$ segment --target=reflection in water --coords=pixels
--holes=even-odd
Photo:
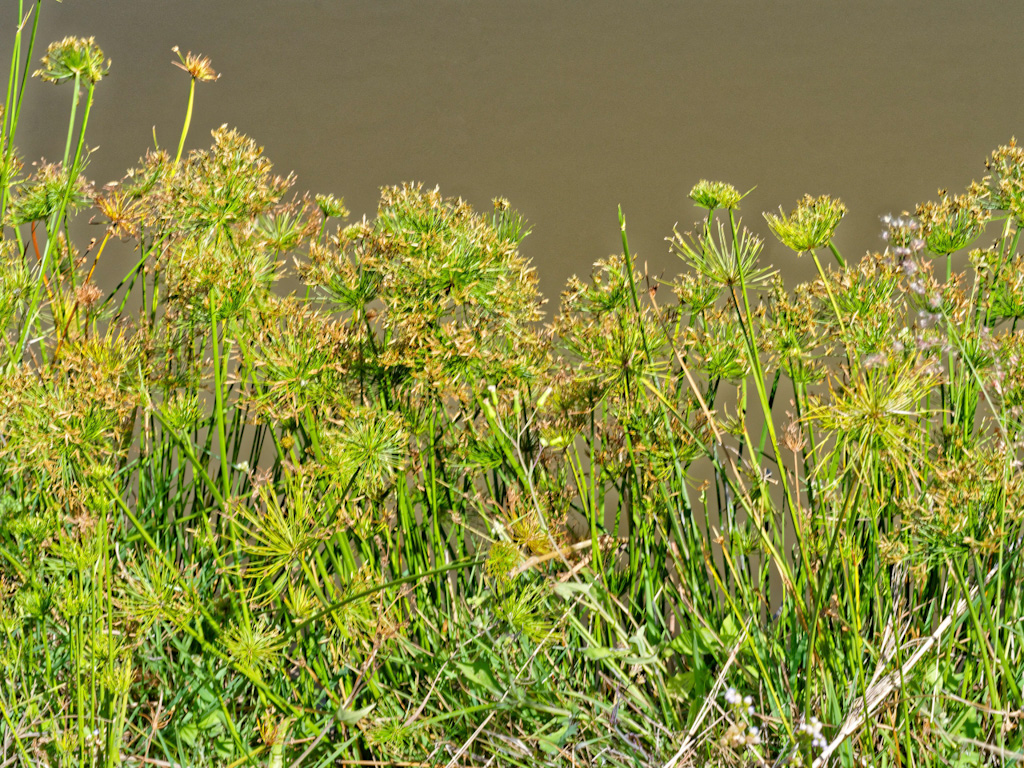
[[[205,147],[211,129],[226,122],[258,139],[280,171],[296,170],[299,190],[342,194],[355,215],[374,212],[378,186],[416,179],[485,208],[493,196],[507,196],[535,225],[524,251],[536,261],[544,291],[555,298],[570,274],[619,249],[615,207],[621,203],[628,217],[631,247],[657,271],[676,268],[664,240],[677,220],[684,229],[698,216],[684,195],[700,177],[724,179],[745,190],[757,185],[741,210],[758,232],[768,235],[759,213],[792,206],[803,193],[838,195],[851,208],[836,241],[849,257],[878,246],[878,216],[932,197],[938,186],[957,188],[982,173],[981,160],[1021,128],[1024,104],[1013,95],[1023,21],[996,2],[811,4],[806,2],[671,2],[439,0],[429,3],[370,0],[248,0],[244,3],[211,3],[199,0],[156,3],[110,0],[46,6],[38,46],[68,34],[93,35],[113,61],[111,77],[100,86],[89,135],[98,150],[88,175],[101,183],[119,177],[156,139],[174,149],[187,99],[187,78],[172,65],[172,45],[209,55],[222,80],[199,89],[190,144]],[[38,86],[30,90],[18,142],[26,160],[59,156],[66,123],[66,93]],[[789,252],[769,241],[765,256],[792,278],[811,274]],[[4,33],[0,55],[9,57],[10,35]],[[12,9],[6,8],[3,29],[10,31]],[[107,262],[108,278],[125,270]]]

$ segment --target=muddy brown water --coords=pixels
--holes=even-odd
[[[99,85],[88,140],[99,148],[88,174],[99,182],[119,178],[157,138],[163,146],[175,146],[185,110],[189,78],[171,64],[173,45],[210,56],[222,80],[199,86],[190,147],[209,145],[209,131],[225,122],[256,138],[281,172],[296,171],[299,190],[339,193],[356,216],[374,213],[378,186],[416,179],[485,208],[493,196],[505,196],[528,217],[534,229],[523,248],[538,266],[543,291],[554,300],[572,273],[587,273],[593,261],[620,249],[615,207],[624,206],[633,250],[657,272],[676,270],[664,241],[676,221],[685,229],[698,217],[685,195],[698,178],[721,179],[754,191],[743,204],[744,219],[767,236],[761,212],[791,205],[804,193],[837,195],[851,207],[836,240],[847,258],[880,246],[878,215],[911,207],[944,186],[956,190],[981,173],[988,151],[1024,130],[1024,101],[1020,96],[1024,7],[1017,1],[875,0],[835,3],[788,0],[645,1],[499,0],[163,0],[44,1],[37,60],[48,42],[68,34],[94,36],[113,62],[110,77]],[[61,156],[71,90],[35,81],[26,105],[17,143],[26,159]],[[807,264],[770,242],[765,254],[788,278],[808,275]],[[0,54],[6,62],[17,12],[15,0],[4,0],[0,12]],[[127,264],[107,263],[110,277],[123,272]]]

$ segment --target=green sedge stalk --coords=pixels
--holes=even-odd
[[[181,157],[192,118],[194,101],[194,97],[196,86],[196,77],[191,79],[188,103],[183,128],[179,140],[176,154],[173,166],[177,167]]]

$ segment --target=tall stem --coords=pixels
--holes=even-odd
[[[196,81],[194,77],[191,82],[189,97],[185,119],[176,154],[174,165],[177,166],[183,151],[183,147],[189,130],[193,111],[195,87]]]
[[[38,316],[40,308],[40,293],[45,282],[48,265],[48,258],[61,223],[64,218],[78,172],[84,148],[84,139],[94,99],[95,83],[90,81],[75,156],[70,168],[65,165],[65,171],[68,177],[61,202],[58,208],[53,214],[47,228],[47,240],[39,265],[39,278],[34,285],[29,304],[30,308],[26,313],[22,334],[17,348],[19,357],[23,357],[27,348],[33,325]],[[76,110],[78,98],[78,77],[76,76],[76,93],[73,101],[72,114]],[[70,141],[73,131],[73,126],[68,132],[68,146],[65,157],[69,154]]]
[[[80,97],[81,75],[76,73],[73,86],[73,95],[65,148],[63,159],[63,165],[66,170],[70,153],[70,149],[73,137],[78,103]]]
[[[847,264],[832,241],[830,239],[828,246],[837,261],[838,264],[841,269],[845,269]]]
[[[23,0],[19,0],[19,21],[14,44],[2,125],[3,134],[0,138],[0,148],[4,153],[2,165],[0,165],[0,216],[6,211],[16,131],[29,70],[28,63],[32,57],[38,26],[40,0],[36,0],[33,23],[25,58],[26,65],[23,72],[20,68],[21,54],[21,39],[23,23],[27,18],[24,14]],[[4,235],[0,228],[0,239]],[[20,85],[16,85],[20,75]]]
[[[219,449],[221,476],[221,493],[225,502],[230,498],[231,486],[228,468],[226,434],[224,417],[223,378],[221,367],[218,334],[218,320],[216,308],[211,307],[211,326],[213,357],[215,401],[215,417]]]

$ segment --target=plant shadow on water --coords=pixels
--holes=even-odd
[[[341,199],[297,195],[250,138],[222,127],[208,149],[183,153],[196,83],[217,78],[208,59],[178,54],[191,81],[189,107],[175,157],[154,148],[120,182],[98,189],[85,179],[85,133],[95,90],[110,68],[93,39],[67,38],[50,46],[38,75],[72,87],[69,129],[62,162],[25,169],[15,149],[18,112],[35,38],[19,28],[4,116],[2,183],[0,475],[0,745],[2,765],[751,765],[976,764],[1021,756],[1021,408],[1024,401],[1024,263],[1017,249],[1024,204],[1024,151],[1011,142],[991,154],[983,181],[883,222],[886,250],[848,263],[832,242],[846,207],[830,197],[804,197],[791,213],[765,214],[768,229],[798,254],[810,254],[818,277],[789,291],[759,258],[763,241],[736,217],[744,196],[728,184],[700,181],[690,193],[703,219],[668,238],[684,269],[674,281],[656,281],[636,269],[621,212],[622,252],[597,263],[589,279],[572,279],[546,323],[534,269],[519,251],[528,226],[503,198],[487,214],[416,183],[384,188],[375,218],[349,224]],[[112,240],[130,243],[138,260],[118,286],[96,286],[93,271]],[[68,226],[85,209],[107,222],[102,240],[76,247]],[[301,289],[284,296],[279,283],[290,264]]]

